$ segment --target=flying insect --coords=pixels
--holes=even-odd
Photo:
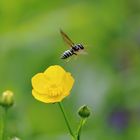
[[[84,51],[84,46],[81,44],[77,44],[73,43],[73,42],[61,29],[60,32],[64,41],[69,47],[71,49],[66,50],[61,56],[60,58],[62,59],[66,59],[74,55],[79,55],[77,54]]]

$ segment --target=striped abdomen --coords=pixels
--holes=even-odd
[[[69,50],[68,50],[63,53],[61,57],[61,59],[65,59],[73,55],[74,53],[73,49]]]

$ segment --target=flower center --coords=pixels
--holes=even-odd
[[[62,87],[58,87],[58,86],[54,84],[50,86],[48,90],[48,96],[51,97],[56,97],[61,95],[63,90]]]

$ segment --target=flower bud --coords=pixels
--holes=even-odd
[[[17,137],[14,137],[10,140],[21,140]]]
[[[12,91],[8,90],[6,90],[6,91],[2,93],[2,96],[0,100],[0,105],[2,105],[2,106],[7,108],[12,106],[14,104],[13,93]]]
[[[90,111],[88,107],[89,106],[84,105],[80,107],[78,111],[79,116],[83,118],[86,118],[90,116]]]

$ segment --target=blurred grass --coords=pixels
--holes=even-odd
[[[48,66],[56,64],[62,65],[67,71],[70,71],[75,78],[76,82],[71,94],[64,102],[71,121],[74,128],[78,120],[75,113],[79,106],[87,103],[91,108],[93,113],[83,131],[83,139],[91,138],[100,140],[105,139],[109,140],[113,139],[120,140],[128,139],[139,140],[140,120],[139,120],[140,78],[140,27],[139,29],[140,21],[140,2],[137,0],[132,1],[130,0],[105,0],[69,1],[55,1],[36,0],[32,1],[22,0],[1,0],[0,3],[0,86],[0,91],[2,92],[6,89],[12,89],[15,93],[16,103],[14,108],[9,113],[9,125],[10,135],[12,136],[16,135],[26,140],[31,139],[37,140],[42,139],[69,139],[64,121],[60,111],[59,110],[56,105],[44,104],[34,100],[31,94],[31,85],[30,81],[32,76],[38,72],[44,71]],[[75,42],[80,42],[87,45],[88,56],[79,56],[76,61],[72,59],[69,63],[67,63],[59,59],[61,53],[67,49],[60,35],[59,30],[61,27],[71,38]],[[108,122],[112,112],[116,111],[116,108],[127,110],[130,112],[129,119],[127,126],[120,130]]]

